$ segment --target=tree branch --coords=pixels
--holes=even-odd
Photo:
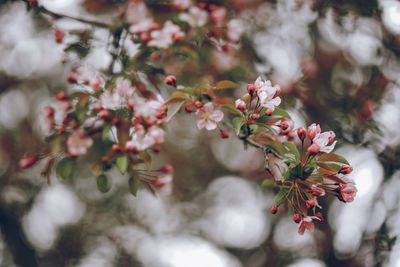
[[[66,18],[78,21],[84,23],[92,25],[98,27],[103,28],[110,29],[114,28],[114,26],[109,24],[97,21],[94,21],[81,18],[78,18],[63,14],[59,14],[49,10],[42,6],[37,6],[35,3],[36,10],[37,10],[42,13],[45,14],[49,15],[56,19],[62,18]],[[27,0],[21,0],[32,6],[34,4],[29,3],[29,1]]]

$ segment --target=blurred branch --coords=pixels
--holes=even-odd
[[[84,23],[92,25],[97,27],[110,29],[114,28],[114,26],[109,24],[97,21],[94,21],[81,18],[78,18],[63,14],[59,14],[49,10],[42,6],[37,6],[37,4],[33,4],[28,0],[22,0],[32,7],[33,6],[34,6],[36,11],[49,15],[55,19],[66,18],[78,21]]]

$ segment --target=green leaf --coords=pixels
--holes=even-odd
[[[244,123],[243,118],[244,117],[236,117],[232,119],[233,126],[235,131],[236,135],[239,135],[240,131],[241,128]]]
[[[290,115],[285,111],[284,110],[277,107],[274,110],[274,111],[272,115],[275,116],[280,116],[285,117],[291,119]]]
[[[186,87],[179,89],[181,90],[188,93],[192,95],[195,95],[195,90],[197,90],[193,87]]]
[[[58,163],[56,167],[56,174],[63,179],[67,179],[71,176],[75,161],[67,157],[58,162]]]
[[[97,177],[97,187],[100,192],[105,193],[109,191],[111,187],[109,180],[107,176],[103,174],[102,174]]]
[[[132,195],[136,196],[138,190],[140,186],[140,180],[138,176],[139,175],[134,175],[130,177],[129,182],[129,190]]]
[[[233,106],[231,105],[223,105],[220,107],[228,110],[238,115],[242,116],[242,113]]]
[[[237,84],[231,81],[227,80],[222,80],[224,81],[219,81],[216,85],[216,89],[220,89],[235,88],[237,87]]]
[[[303,170],[302,167],[302,163],[300,163],[295,166],[295,167],[290,169],[289,172],[289,179],[293,180],[294,179],[301,178],[303,173],[302,174]]]
[[[127,171],[127,170],[129,162],[128,156],[126,155],[121,155],[123,156],[119,156],[116,160],[116,164],[122,175],[123,174]]]
[[[103,129],[102,132],[101,136],[102,140],[106,140],[109,132],[111,129],[113,125],[111,124],[106,124]]]
[[[270,188],[275,186],[275,184],[272,180],[266,179],[262,182],[261,186],[263,187]]]
[[[333,153],[324,153],[326,154],[322,154],[318,159],[318,161],[322,161],[323,162],[327,161],[336,162],[344,163],[345,164],[350,165],[348,161],[343,157]]]
[[[285,196],[287,192],[287,190],[283,189],[281,189],[275,197],[274,200],[277,205],[279,205],[283,203],[284,201],[285,203],[285,198],[286,200]]]
[[[286,141],[282,143],[284,144],[283,145],[287,147],[294,155],[296,160],[299,160],[300,158],[300,154],[296,146],[291,142]]]

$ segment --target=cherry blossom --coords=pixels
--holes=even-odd
[[[280,91],[279,85],[273,86],[271,86],[271,82],[267,81],[263,82],[259,77],[254,84],[257,89],[257,94],[260,100],[260,105],[268,109],[274,110],[276,106],[278,106],[281,102],[281,98],[277,96],[276,95],[278,91],[279,89]]]
[[[197,123],[198,128],[201,129],[205,127],[208,130],[212,130],[217,128],[217,122],[221,121],[222,120],[224,115],[222,111],[219,110],[214,108],[213,104],[210,102],[206,104],[201,108],[196,111]]]
[[[317,134],[321,133],[321,129],[319,125],[320,124],[316,124],[314,123],[310,125],[307,130],[308,137],[312,140],[316,137]]]
[[[85,135],[85,131],[80,128],[76,130],[68,137],[67,141],[67,145],[68,153],[71,156],[77,156],[82,155],[87,153],[88,148],[92,146],[93,142],[92,138],[89,137]]]
[[[341,184],[339,186],[341,197],[341,199],[345,202],[352,202],[357,192],[357,188],[355,186],[354,182],[347,182],[349,183]]]
[[[306,229],[312,232],[314,231],[315,226],[313,220],[321,221],[321,219],[319,217],[315,216],[306,216],[301,219],[300,224],[298,229],[298,233],[301,235],[303,235]]]
[[[114,110],[122,107],[123,100],[119,94],[115,92],[111,92],[107,90],[100,96],[100,101],[103,108],[108,109],[110,109]]]
[[[189,8],[189,13],[182,13],[179,15],[179,19],[183,21],[188,23],[191,27],[200,27],[204,26],[207,22],[208,18],[208,13],[205,11],[197,7],[194,6]]]
[[[145,132],[143,128],[135,132],[132,136],[132,139],[126,143],[126,149],[129,150],[134,150],[141,151],[145,150],[155,144],[155,141],[153,137]]]
[[[167,21],[164,25],[163,29],[159,30],[156,30],[151,32],[151,36],[152,40],[148,43],[149,46],[156,47],[161,49],[165,49],[169,47],[173,42],[175,40],[179,40],[183,38],[184,36],[184,32],[182,32],[178,26],[174,24],[170,21]]]
[[[157,126],[153,125],[148,130],[147,134],[151,137],[153,138],[155,144],[160,144],[164,142],[164,130]]]
[[[132,86],[130,81],[121,77],[118,77],[115,83],[115,92],[119,94],[121,96],[132,96],[134,92],[134,88]]]
[[[179,10],[182,11],[187,9],[192,5],[192,1],[190,0],[173,0],[173,6]]]
[[[316,145],[319,147],[319,151],[322,152],[330,153],[333,150],[335,146],[337,141],[333,142],[332,144],[328,146],[328,144],[330,144],[332,140],[332,133],[330,132],[326,132],[322,133],[318,133],[314,139],[313,138],[313,143],[314,147]]]
[[[68,76],[68,81],[73,82],[75,82],[88,85],[90,87],[94,90],[97,90],[105,85],[105,80],[100,73],[98,73],[91,65],[85,64],[87,65],[82,66],[71,71],[71,72]]]
[[[227,26],[227,35],[228,39],[234,42],[238,42],[240,39],[242,35],[244,30],[242,21],[238,19],[234,19],[230,20]]]

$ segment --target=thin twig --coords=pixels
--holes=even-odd
[[[73,17],[68,15],[56,13],[45,8],[46,7],[41,6],[37,6],[37,10],[42,13],[45,14],[47,14],[51,16],[56,19],[62,18],[66,18],[78,21],[83,23],[90,24],[97,27],[110,29],[113,28],[114,28],[114,26],[109,24],[97,21],[88,20],[86,19]],[[23,1],[29,4],[31,4],[26,0],[21,0]]]

